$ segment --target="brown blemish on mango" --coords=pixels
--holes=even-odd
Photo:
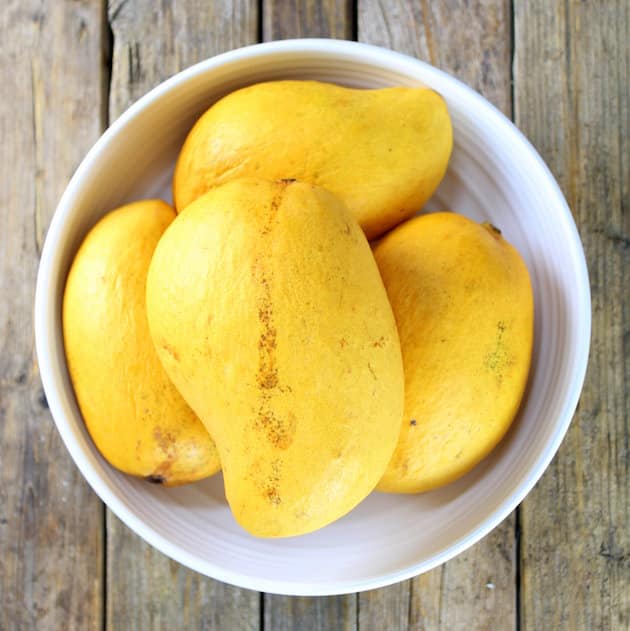
[[[278,459],[271,462],[271,473],[269,477],[267,485],[263,492],[264,497],[272,504],[279,505],[282,501],[279,490],[279,486],[281,478],[281,463]]]
[[[258,315],[262,330],[260,336],[258,345],[259,353],[259,363],[257,375],[257,382],[261,390],[268,390],[278,386],[278,378],[275,353],[276,351],[276,329],[274,324],[269,282],[266,276],[262,274],[260,280],[262,292],[259,304]]]
[[[486,369],[495,374],[497,384],[500,388],[502,384],[507,371],[515,362],[514,357],[509,354],[507,345],[505,339],[505,333],[508,327],[503,320],[497,322],[497,334],[494,348],[485,355],[484,360],[484,365]]]
[[[258,411],[257,421],[257,425],[264,430],[267,438],[273,446],[283,450],[288,448],[291,444],[293,440],[297,424],[296,416],[289,412],[286,420],[280,419],[276,416],[274,412],[268,408],[268,400],[265,400]]]
[[[275,354],[276,350],[276,328],[274,326],[269,284],[267,279],[264,275],[261,279],[262,293],[259,306],[258,316],[262,329],[258,343],[259,355],[259,365],[257,375],[257,381],[260,389],[268,390],[278,386],[278,378]]]
[[[367,366],[373,378],[377,381],[377,376],[371,364],[371,363],[368,362]]]
[[[258,342],[258,350],[259,358],[256,378],[261,402],[257,415],[256,425],[264,430],[266,437],[273,446],[282,449],[287,449],[292,443],[296,425],[296,420],[294,414],[289,414],[287,419],[278,418],[270,405],[273,394],[292,391],[290,386],[282,387],[279,382],[276,354],[277,339],[277,333],[274,321],[273,307],[270,284],[273,279],[272,274],[266,270],[261,256],[256,259],[253,270],[261,289],[258,306],[258,319],[262,330]],[[271,234],[271,227],[281,203],[282,192],[271,200],[268,217],[261,233],[262,238]],[[282,182],[288,184],[290,180]]]
[[[171,484],[169,479],[170,477],[170,472],[175,459],[174,453],[173,455],[169,456],[154,469],[153,473],[145,477],[146,480],[155,484],[163,484],[167,486]]]
[[[175,435],[169,432],[164,433],[159,426],[154,428],[153,437],[157,444],[160,450],[170,457],[175,450],[176,444],[176,439]]]
[[[180,361],[180,357],[178,352],[172,346],[165,342],[162,342],[161,346],[163,350],[167,352],[174,360],[178,362]]]
[[[265,268],[262,257],[258,257],[254,263],[254,274],[258,281],[261,289],[258,307],[258,317],[262,331],[260,335],[258,346],[259,352],[259,364],[257,376],[257,381],[260,389],[267,390],[277,387],[278,379],[275,354],[276,350],[276,330],[274,322],[270,283],[272,276]],[[278,211],[281,199],[281,195],[276,195],[271,201],[267,219],[261,231],[261,236],[266,236],[270,233],[272,224]]]
[[[281,499],[278,492],[277,488],[273,487],[269,487],[265,492],[265,496],[270,503],[277,505],[281,503]]]

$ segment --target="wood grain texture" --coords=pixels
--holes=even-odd
[[[410,3],[405,1],[361,0],[358,6],[358,36],[360,41],[388,47],[420,58],[455,75],[479,91],[509,116],[511,111],[510,61],[511,57],[510,6],[505,0],[454,0]],[[516,629],[517,611],[515,518],[513,514],[488,536],[471,549],[444,565],[421,577],[381,590],[359,595],[359,629],[447,629]]]
[[[630,5],[623,1],[582,2],[576,1],[519,0],[515,5],[515,119],[541,153],[560,182],[580,230],[588,263],[591,283],[593,323],[590,364],[579,407],[567,437],[548,471],[522,505],[522,629],[630,629],[630,502],[628,429],[629,425],[630,289],[630,85]]]
[[[258,0],[219,0],[211,2],[203,0],[110,0],[108,14],[113,35],[114,47],[110,96],[110,123],[132,103],[154,86],[184,68],[224,51],[258,42]]]
[[[0,604],[0,629],[98,629],[102,626],[103,508],[96,495],[90,490],[70,458],[54,426],[41,385],[34,353],[32,317],[36,273],[44,234],[60,196],[78,162],[101,133],[104,71],[102,57],[103,8],[100,2],[43,2],[30,0],[5,0],[0,11],[0,140],[0,383]]]
[[[325,37],[343,39],[353,39],[353,3],[349,0],[264,0],[263,5],[263,41],[304,37]]]
[[[356,599],[355,595],[332,597],[290,597],[265,594],[263,629],[267,631],[326,631],[334,629],[336,631],[356,631]]]
[[[515,568],[516,564],[513,520],[507,520],[500,527],[475,546],[439,568],[413,579],[385,588],[359,594],[358,617],[360,631],[387,629],[417,631],[439,629],[449,630],[468,629],[496,629],[507,630],[516,628],[516,591]]]
[[[358,627],[360,631],[378,631],[382,629],[407,630],[410,624],[411,581],[405,581],[391,586],[362,593],[358,595]]]
[[[157,2],[150,0],[122,0],[109,3],[108,16],[113,36],[113,52],[109,107],[110,123],[133,102],[160,82],[185,67],[226,50],[256,42],[258,26],[257,2],[248,0],[225,0],[214,2],[199,0],[177,0]],[[170,560],[144,542],[108,511],[107,518],[107,629],[215,629],[255,631],[259,628],[260,597],[258,593],[232,587],[197,574]]]
[[[390,48],[419,58],[449,72],[480,92],[507,115],[511,114],[511,22],[510,2],[506,0],[421,0],[415,3],[404,0],[360,0],[358,4],[358,35],[360,41]]]
[[[107,557],[107,628],[112,630],[183,629],[258,631],[260,618],[260,597],[258,592],[237,588],[202,576],[169,559],[145,543],[109,511],[107,523],[108,552]]]

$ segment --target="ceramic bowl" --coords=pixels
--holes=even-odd
[[[584,380],[590,337],[590,293],[584,255],[576,227],[560,189],[541,158],[515,126],[481,96],[451,76],[413,58],[368,45],[332,40],[293,40],[257,45],[222,54],[185,70],[155,88],[131,107],[105,132],[80,165],[62,197],[47,234],[37,281],[35,312],[36,347],[43,384],[56,425],[74,461],[97,494],[126,525],[166,555],[201,573],[232,584],[263,591],[299,595],[341,594],[379,587],[428,571],[474,544],[504,519],[526,496],[549,464],[569,426]],[[447,101],[454,127],[454,149],[447,175],[426,209],[451,209],[477,220],[490,220],[519,249],[530,270],[535,296],[535,345],[530,379],[520,412],[507,436],[491,455],[460,481],[427,494],[404,496],[373,493],[347,516],[313,534],[289,539],[263,540],[250,536],[235,523],[225,501],[221,476],[184,487],[167,489],[118,473],[102,459],[86,431],[74,397],[65,362],[61,322],[61,303],[68,266],[87,231],[104,213],[128,201],[157,196],[170,200],[170,180],[178,150],[196,118],[221,96],[251,83],[280,78],[315,79],[363,88],[425,84],[440,92]]]

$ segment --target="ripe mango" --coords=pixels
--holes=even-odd
[[[527,380],[532,350],[534,309],[532,289],[527,269],[518,252],[489,224],[478,224],[460,215],[444,212],[417,217],[396,228],[377,245],[374,252],[397,321],[405,372],[405,408],[400,439],[392,459],[378,487],[382,491],[409,493],[430,490],[459,478],[487,455],[505,434],[517,412]]]
[[[187,207],[170,226],[156,248],[147,279],[147,310],[152,337],[167,373],[213,436],[221,458],[227,499],[237,521],[253,535],[269,537],[292,536],[315,530],[344,515],[372,491],[387,466],[399,435],[403,408],[403,376],[399,342],[392,311],[367,240],[345,205],[328,191],[305,183],[239,179],[216,188]]]
[[[426,87],[398,87],[368,90],[347,88],[315,81],[272,81],[240,89],[221,99],[202,115],[189,134],[179,156],[173,180],[173,193],[176,209],[180,211],[209,189],[237,177],[254,176],[270,179],[293,178],[321,186],[334,193],[344,201],[370,240],[417,212],[431,196],[445,174],[452,147],[452,128],[446,105],[441,96]]]
[[[157,356],[149,333],[145,302],[146,275],[155,246],[166,228],[176,216],[173,209],[158,199],[128,204],[106,215],[88,234],[76,255],[68,276],[63,303],[63,333],[68,367],[78,403],[88,430],[97,448],[111,464],[124,472],[169,485],[193,481],[212,475],[220,468],[217,450],[205,428],[169,380]]]

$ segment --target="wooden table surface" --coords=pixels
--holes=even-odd
[[[630,253],[630,3],[626,0],[357,0],[215,0],[3,0],[0,15],[0,157],[0,629],[218,629],[229,630],[392,629],[499,630],[630,629],[629,437]],[[551,466],[520,508],[475,547],[432,572],[393,586],[361,594],[324,598],[282,597],[238,589],[195,574],[152,549],[107,510],[81,477],[57,434],[40,384],[32,334],[34,284],[43,238],[59,197],[80,160],[110,122],[148,90],[182,68],[220,52],[256,42],[300,36],[347,38],[385,46],[419,57],[465,80],[512,118],[538,149],[563,188],[581,233],[589,265],[593,304],[592,352],[586,383],[571,429]]]

